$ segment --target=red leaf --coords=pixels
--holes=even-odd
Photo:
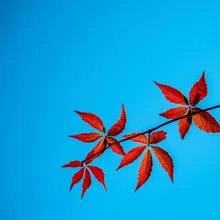
[[[148,144],[148,138],[144,135],[140,135],[136,137],[129,139],[135,142],[143,143],[144,144]],[[122,136],[125,138],[129,138],[138,134],[140,133],[131,133],[133,134],[129,134]]]
[[[205,79],[205,71],[204,71],[199,81],[195,83],[191,89],[190,94],[189,92],[190,105],[195,106],[203,99],[207,96],[208,92],[207,85]]]
[[[85,163],[86,164],[92,163],[91,162],[102,154],[103,154],[104,150],[106,147],[106,140],[104,137],[103,139],[99,141],[97,145],[88,153],[85,160],[86,160]],[[98,153],[99,152],[101,153]]]
[[[193,115],[193,120],[196,126],[200,129],[206,132],[211,132],[213,133],[220,132],[220,126],[218,122],[217,122],[215,118],[206,111],[199,113],[195,115]],[[200,111],[202,109],[196,108],[194,108],[193,111],[194,112]]]
[[[101,137],[102,137],[102,135],[94,132],[90,133],[84,133],[75,135],[71,135],[68,137],[74,138],[83,142],[93,142],[97,140]]]
[[[81,167],[81,162],[79,160],[75,160],[73,161],[72,161],[69,163],[62,166],[64,168],[70,168]]]
[[[108,135],[113,136],[115,136],[119,134],[124,130],[126,123],[126,115],[124,106],[122,103],[122,111],[119,119],[116,124],[115,124],[109,129],[108,134]]]
[[[128,152],[121,161],[120,165],[119,166],[117,169],[118,170],[124,166],[129,164],[136,160],[142,153],[145,150],[146,146],[141,146],[137,147],[132,149],[133,150],[128,151]]]
[[[124,156],[125,154],[124,150],[123,148],[117,140],[111,137],[108,137],[107,140],[108,144],[112,144],[114,145],[112,145],[109,147],[113,150],[112,151],[120,155]],[[114,144],[112,143],[116,143]]]
[[[155,83],[160,89],[164,95],[167,100],[174,103],[179,104],[188,105],[188,101],[186,97],[178,90],[170,86],[162,84],[160,84],[154,81]]]
[[[150,151],[148,149],[144,156],[141,163],[139,170],[138,177],[138,183],[135,190],[136,191],[147,181],[150,176],[152,169],[153,164],[152,160],[152,156]]]
[[[184,118],[180,119],[178,124],[179,130],[182,140],[183,140],[185,136],[189,130],[192,122],[192,117],[191,116]]]
[[[105,190],[107,190],[106,187],[105,181],[104,179],[104,175],[105,175],[102,169],[98,168],[100,167],[92,166],[91,165],[87,167],[92,171],[92,172],[96,179],[104,186]]]
[[[75,111],[82,119],[83,120],[93,127],[100,131],[105,132],[105,128],[101,119],[97,116],[95,114],[83,112]]]
[[[155,144],[159,142],[160,142],[166,138],[166,135],[167,133],[163,131],[159,131],[157,132],[153,132],[150,137],[150,144]]]
[[[188,110],[188,108],[182,107],[175,107],[177,108],[172,108],[165,112],[159,115],[162,116],[168,119],[174,119],[182,116],[186,114]]]
[[[157,158],[162,166],[168,174],[170,177],[173,183],[173,171],[174,173],[173,169],[174,169],[173,161],[169,154],[164,150],[159,147],[153,146],[155,147],[152,147],[153,150]]]
[[[85,174],[82,187],[82,192],[81,199],[82,199],[85,193],[90,186],[91,184],[91,176],[88,170],[86,168],[85,170]]]
[[[84,168],[80,169],[77,173],[76,172],[72,178],[72,181],[70,187],[70,192],[72,189],[72,187],[82,179],[84,172]]]

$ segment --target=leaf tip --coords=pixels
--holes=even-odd
[[[68,167],[67,164],[65,164],[61,166],[61,168],[65,168]]]
[[[69,194],[71,192],[73,185],[71,183],[69,190]]]
[[[120,164],[116,170],[117,171],[121,168]]]
[[[136,186],[135,190],[134,191],[135,194],[139,188],[139,186]]]
[[[174,183],[174,179],[173,172],[170,176],[169,174],[172,184]]]
[[[153,81],[158,87],[159,83],[153,80]]]

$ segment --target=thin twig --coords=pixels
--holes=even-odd
[[[124,142],[138,136],[143,135],[149,133],[149,134],[156,130],[169,124],[184,118],[198,114],[202,112],[212,110],[218,108],[220,108],[220,105],[218,105],[204,109],[202,109],[196,112],[193,112],[189,114],[182,116],[179,117],[168,121],[157,126],[151,129],[149,129],[143,132],[136,134],[132,136],[130,136],[114,143],[110,144],[105,148],[99,151],[87,158],[82,161],[81,163],[84,164],[86,161],[91,159],[97,155],[104,152],[113,145],[117,144],[118,143]]]

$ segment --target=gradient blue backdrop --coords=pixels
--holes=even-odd
[[[94,178],[91,188],[86,192],[84,199],[80,201],[81,183],[76,185],[69,194],[69,185],[75,169],[60,169],[62,165],[74,159],[83,159],[87,152],[92,149],[93,144],[85,144],[66,137],[71,134],[94,131],[75,114],[73,110],[94,112],[102,118],[107,128],[117,121],[121,110],[121,103],[125,103],[128,119],[124,134],[136,131],[142,131],[166,121],[157,114],[175,106],[166,101],[152,80],[172,85],[181,90],[187,95],[191,85],[199,79],[203,70],[208,71],[206,76],[210,95],[201,103],[200,107],[208,107],[219,103],[220,59],[220,1],[189,1],[160,0],[142,1],[120,1],[58,0],[1,1],[0,66],[1,117],[0,170],[1,174],[0,189],[0,220],[56,220],[71,219],[75,220],[155,219],[183,220],[188,219],[220,220],[219,204],[220,190],[220,136],[216,134],[208,134],[199,130],[193,125],[184,141],[181,141],[177,128],[177,123],[167,126],[168,138],[160,146],[169,151],[175,162],[175,181],[173,185],[167,174],[155,160],[152,174],[148,182],[134,194],[137,178],[137,173],[141,158],[133,164],[115,173],[121,157],[109,152],[92,164],[102,167],[106,173],[107,193]],[[220,121],[220,110],[216,109],[211,112]],[[138,145],[130,142],[124,144],[126,150]]]

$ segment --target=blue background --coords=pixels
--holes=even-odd
[[[82,143],[67,136],[71,134],[94,131],[75,114],[73,110],[93,112],[102,118],[107,128],[116,122],[121,112],[121,103],[124,103],[128,116],[127,126],[123,134],[138,131],[143,131],[166,121],[157,115],[175,105],[167,102],[152,80],[171,85],[177,88],[187,95],[192,85],[200,78],[202,71],[206,68],[209,96],[198,106],[207,107],[219,104],[220,58],[220,1],[176,1],[172,0],[136,1],[120,1],[110,0],[106,1],[70,0],[57,1],[44,0],[32,1],[1,1],[0,68],[1,115],[0,172],[1,177],[0,186],[0,220],[42,220],[51,219],[55,220],[68,219],[80,220],[85,219],[97,220],[104,219],[167,219],[172,220],[193,219],[216,220],[220,219],[219,205],[220,189],[220,138],[219,134],[208,134],[192,126],[184,141],[181,140],[175,123],[164,128],[168,133],[168,138],[159,145],[169,152],[175,163],[174,185],[167,174],[155,159],[152,174],[148,182],[135,193],[137,174],[141,158],[131,165],[115,172],[121,158],[109,151],[92,164],[102,167],[106,174],[107,191],[94,179],[91,187],[86,193],[84,198],[80,201],[81,183],[76,185],[69,194],[69,186],[72,176],[78,169],[61,169],[61,165],[75,159],[81,160],[94,145]],[[127,141],[123,146],[128,150],[138,145]],[[220,110],[216,109],[211,112],[220,121]]]

